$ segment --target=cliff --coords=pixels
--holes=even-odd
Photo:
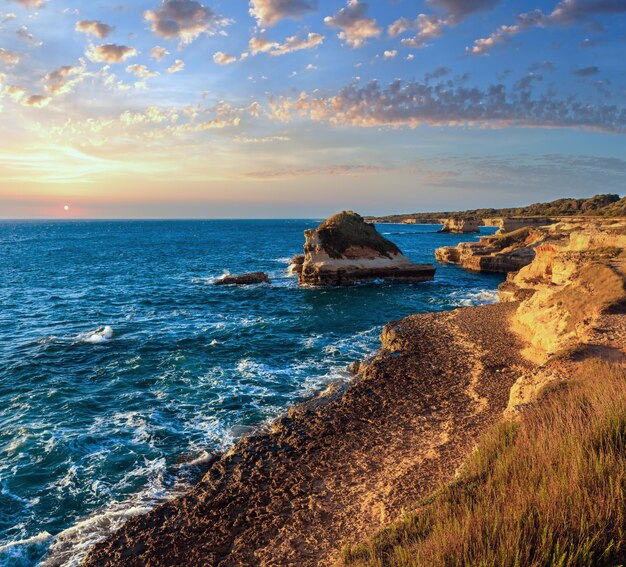
[[[315,230],[305,230],[304,259],[298,258],[292,269],[297,273],[300,285],[330,286],[347,285],[358,282],[379,279],[408,282],[418,282],[434,279],[435,268],[431,265],[416,265],[404,256],[398,247],[378,233],[375,228],[352,211],[345,211],[331,217],[325,221]]]
[[[440,232],[445,233],[461,234],[468,233],[476,233],[480,232],[480,221],[476,219],[447,218],[442,220],[443,225]]]
[[[534,228],[523,228],[513,232],[480,238],[478,242],[461,243],[457,246],[436,249],[435,256],[439,262],[457,264],[468,270],[503,273],[507,273],[518,270],[532,262],[535,257],[535,248],[548,237],[548,231]]]

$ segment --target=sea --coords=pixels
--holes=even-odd
[[[435,281],[412,284],[372,283],[337,289],[300,288],[287,270],[290,258],[303,250],[303,230],[317,226],[320,220],[102,221],[0,221],[0,566],[77,566],[91,546],[129,518],[181,493],[199,479],[213,456],[282,415],[290,405],[310,398],[336,382],[349,380],[348,364],[376,353],[381,329],[387,322],[413,314],[495,302],[502,276],[471,273],[451,265],[438,265]],[[416,263],[434,263],[434,248],[477,239],[478,235],[439,234],[437,225],[381,224],[376,228]],[[266,271],[272,283],[244,287],[212,285],[221,274]],[[496,229],[482,228],[483,236]]]

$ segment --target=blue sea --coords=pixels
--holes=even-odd
[[[0,222],[0,566],[77,565],[91,545],[130,517],[180,493],[201,475],[212,455],[280,415],[288,406],[318,393],[333,382],[349,379],[347,364],[376,352],[383,324],[413,313],[444,310],[494,301],[501,277],[469,273],[453,266],[438,265],[435,282],[395,285],[379,283],[336,289],[304,289],[286,272],[289,258],[302,250],[303,231],[319,223],[311,220],[271,220],[263,221],[182,221]],[[479,237],[438,234],[434,225],[378,225],[379,230],[416,262],[434,262],[434,248]],[[273,283],[249,287],[212,286],[213,280],[227,271],[233,272],[268,271]]]

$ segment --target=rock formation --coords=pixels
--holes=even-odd
[[[296,274],[300,274],[302,271],[302,267],[304,263],[305,258],[304,254],[297,254],[291,259],[290,264],[288,269],[289,273]]]
[[[518,270],[532,262],[535,257],[535,249],[547,236],[549,232],[539,229],[523,228],[512,233],[483,237],[477,242],[467,242],[461,243],[457,246],[443,247],[436,250],[435,255],[437,260],[444,263],[458,264],[467,270],[502,273],[507,273]]]
[[[621,226],[599,222],[585,222],[576,224],[560,223],[553,226],[546,241],[535,249],[536,257],[533,262],[516,273],[510,274],[500,290],[500,301],[522,301],[513,319],[513,328],[529,342],[528,354],[538,362],[543,362],[552,356],[589,341],[594,332],[595,322],[608,310],[626,303],[625,285],[626,281],[626,224]]]
[[[223,276],[214,282],[214,285],[250,285],[262,283],[270,283],[269,276],[263,272],[254,272],[252,273],[248,273],[237,275],[232,275],[228,274]]]
[[[358,282],[380,279],[407,282],[416,282],[434,279],[435,266],[414,264],[405,257],[397,246],[379,234],[373,225],[367,223],[357,214],[351,211],[345,211],[332,216],[320,225],[317,229],[305,231],[304,259],[300,267],[294,263],[294,271],[298,273],[300,285],[330,286],[349,285]]]
[[[443,226],[440,232],[445,233],[461,234],[470,233],[480,233],[480,221],[477,219],[449,218],[442,220]]]
[[[486,218],[482,220],[483,226],[492,226],[500,228],[497,233],[498,235],[515,231],[527,227],[540,227],[550,225],[558,221],[547,217],[503,217],[499,218]]]

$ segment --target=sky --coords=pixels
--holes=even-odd
[[[367,215],[521,205],[563,197],[582,197],[602,193],[626,194],[626,0],[249,0],[142,0],[116,3],[97,0],[0,0],[0,218],[313,218],[349,208]]]

